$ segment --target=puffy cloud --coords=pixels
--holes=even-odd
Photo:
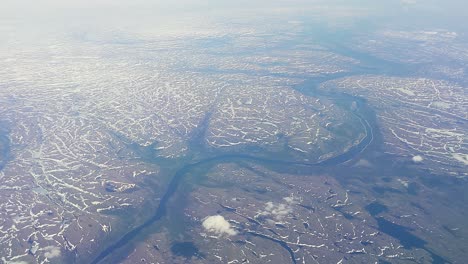
[[[281,220],[287,215],[292,212],[292,209],[290,205],[288,204],[275,204],[271,202],[267,202],[265,208],[264,215],[272,215],[275,219],[280,220]]]
[[[420,163],[421,162],[424,160],[422,156],[418,155],[417,155],[413,157],[412,156],[412,161],[416,163]]]
[[[228,221],[226,221],[224,217],[220,215],[213,215],[215,216],[210,216],[204,219],[203,223],[202,224],[205,229],[211,232],[213,232],[220,236],[225,235],[232,236],[237,234],[237,232],[233,229]]]
[[[287,203],[280,203],[276,204],[272,202],[267,202],[265,208],[263,212],[261,212],[261,215],[272,215],[275,220],[280,221],[286,216],[291,213],[292,213],[293,209],[292,205],[297,204],[301,200],[295,197],[291,196],[289,197],[284,197],[283,200]]]
[[[59,247],[53,246],[48,246],[43,249],[44,250],[45,250],[44,256],[49,259],[51,258],[55,258],[60,256],[61,255],[61,251]]]

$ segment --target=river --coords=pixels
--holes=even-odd
[[[354,113],[359,119],[365,131],[365,137],[357,144],[353,146],[344,153],[316,163],[299,162],[279,160],[258,157],[246,154],[223,154],[203,159],[193,163],[186,164],[176,171],[168,185],[166,191],[162,197],[158,206],[155,210],[153,216],[142,224],[134,228],[121,237],[120,239],[103,250],[91,263],[96,264],[100,262],[120,248],[124,247],[128,243],[139,236],[145,228],[152,226],[163,218],[167,213],[168,208],[167,205],[170,199],[176,194],[179,184],[183,181],[185,176],[198,167],[209,164],[218,164],[236,161],[246,161],[255,162],[264,165],[270,165],[288,167],[302,167],[310,169],[313,168],[320,168],[324,169],[328,167],[333,167],[355,158],[367,148],[373,142],[374,136],[373,127],[371,123],[364,117],[363,113],[368,111],[367,107],[364,102],[358,98],[346,95],[339,95],[340,100],[346,99],[352,102],[358,100],[360,107]],[[326,94],[329,98],[334,95]],[[314,94],[321,93],[314,90]]]

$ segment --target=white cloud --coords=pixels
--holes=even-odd
[[[46,251],[44,254],[45,257],[49,259],[51,258],[55,258],[60,256],[61,255],[61,251],[59,247],[53,246],[48,246],[42,249]]]
[[[265,205],[265,209],[257,214],[257,216],[261,215],[262,216],[272,216],[273,219],[277,221],[281,221],[289,214],[293,212],[293,205],[297,204],[301,202],[302,202],[302,198],[291,195],[292,196],[282,198],[286,202],[284,203],[279,203],[267,202]],[[267,221],[271,221],[271,218],[270,220]]]
[[[276,204],[272,202],[267,202],[264,211],[259,214],[261,215],[271,215],[275,220],[280,221],[289,214],[292,213],[293,209],[292,205],[299,203],[300,201],[301,200],[296,197],[291,196],[289,197],[284,197],[283,200],[287,203],[280,203]]]
[[[275,204],[271,202],[267,202],[266,204],[265,211],[262,213],[265,215],[271,215],[277,220],[281,220],[287,215],[292,212],[292,210],[291,206],[288,205],[290,204]]]
[[[425,159],[421,156],[419,155],[415,155],[417,156],[412,157],[412,161],[416,163],[419,163],[423,161]]]
[[[204,219],[204,220],[202,224],[205,229],[211,232],[213,232],[220,236],[222,235],[226,235],[231,236],[238,234],[237,233],[231,226],[229,222],[225,220],[223,216],[219,215],[213,215],[215,216],[210,216]]]

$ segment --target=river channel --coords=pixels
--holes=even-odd
[[[362,99],[343,94],[326,94],[311,87],[311,82],[307,82],[296,90],[305,93],[305,85],[309,86],[308,95],[312,92],[315,95],[325,96],[329,99],[342,101],[357,102],[359,107],[354,111],[354,115],[359,119],[365,132],[364,138],[357,144],[353,146],[344,153],[316,163],[298,162],[292,161],[278,160],[259,157],[246,154],[224,154],[210,157],[191,163],[184,165],[175,172],[168,185],[165,192],[160,201],[158,207],[154,209],[154,214],[145,222],[129,231],[118,240],[103,250],[91,263],[95,264],[100,263],[107,257],[111,255],[121,248],[125,246],[134,239],[138,237],[144,230],[162,220],[168,214],[168,203],[173,196],[177,193],[178,187],[185,177],[193,171],[202,166],[209,164],[211,165],[232,162],[246,161],[253,162],[263,165],[269,165],[287,167],[300,167],[305,170],[325,169],[339,165],[355,158],[360,154],[373,142],[374,136],[374,124],[370,123],[373,118],[368,118],[369,110]]]

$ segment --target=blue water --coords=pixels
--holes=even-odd
[[[345,153],[317,163],[298,162],[281,159],[272,159],[273,155],[255,155],[263,153],[261,148],[248,154],[227,154],[205,153],[201,143],[204,136],[205,129],[210,117],[209,112],[194,133],[190,143],[191,151],[196,153],[195,158],[184,163],[174,174],[152,217],[142,224],[130,230],[118,240],[99,253],[91,263],[98,263],[103,262],[136,239],[145,236],[145,231],[159,222],[172,211],[182,210],[178,207],[168,207],[171,198],[179,194],[179,187],[190,173],[202,167],[223,163],[248,161],[287,172],[308,173],[320,171],[336,171],[342,164],[365,155],[370,147],[374,152],[378,152],[382,142],[372,109],[367,106],[365,100],[347,95],[341,94],[333,94],[317,90],[318,85],[323,82],[337,78],[360,74],[386,74],[396,76],[407,76],[408,72],[412,72],[415,65],[407,66],[382,60],[347,48],[343,45],[348,34],[344,32],[331,36],[326,32],[315,31],[311,29],[304,38],[314,38],[333,52],[358,59],[363,62],[350,73],[343,73],[311,79],[293,88],[307,96],[321,96],[333,101],[340,106],[349,106],[349,102],[358,102],[359,108],[354,114],[360,121],[366,133],[365,138],[357,145],[351,148]],[[404,247],[409,249],[418,248],[425,250],[433,257],[433,263],[447,263],[445,259],[426,247],[427,242],[411,233],[407,228],[389,221],[379,215],[389,210],[386,206],[377,201],[366,206],[366,210],[375,218],[380,231],[399,240]],[[177,255],[190,256],[200,254],[193,244],[189,242],[181,242],[173,245],[172,251]],[[276,242],[290,253],[292,263],[296,263],[294,253],[285,243],[252,232],[253,235]],[[380,195],[394,190],[390,188],[372,186],[373,190]],[[393,168],[390,159],[386,160],[382,158],[382,172]],[[414,184],[409,190],[409,195],[415,195],[418,190]],[[197,69],[209,73],[213,72],[220,73],[218,69]],[[351,215],[342,212],[345,217],[351,219]],[[341,181],[345,183],[348,179],[344,177]],[[251,72],[242,72],[246,74],[256,74]],[[209,45],[222,44],[214,42]],[[201,44],[207,46],[206,42]],[[148,160],[153,157],[154,152]],[[375,173],[380,173],[380,169]]]
[[[302,167],[309,171],[313,168],[326,168],[335,166],[341,164],[354,158],[367,148],[373,141],[373,129],[371,125],[359,112],[354,113],[360,120],[367,134],[360,143],[352,147],[346,152],[331,158],[315,163],[299,162],[270,159],[244,154],[224,154],[204,159],[197,162],[187,164],[180,168],[174,175],[160,201],[158,208],[156,208],[153,216],[141,225],[131,230],[120,239],[101,252],[91,263],[95,264],[100,262],[120,248],[124,247],[128,243],[142,234],[144,230],[162,219],[167,213],[169,200],[176,194],[178,187],[185,177],[192,171],[204,165],[244,161],[254,162],[268,166],[280,166],[286,169],[290,167]],[[204,131],[203,124],[198,132],[193,134],[198,138],[201,137],[200,131]],[[206,125],[207,121],[201,122]],[[285,246],[281,244],[282,248]]]

